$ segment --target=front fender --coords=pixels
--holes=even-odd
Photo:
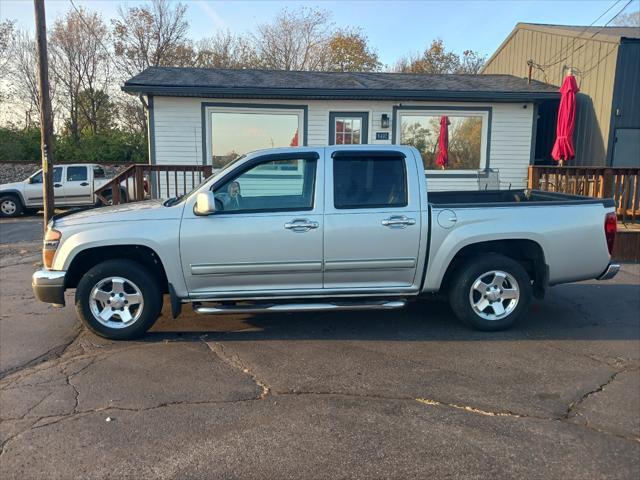
[[[67,270],[78,254],[89,249],[100,247],[111,247],[121,245],[137,245],[147,247],[154,251],[162,263],[166,273],[168,281],[172,284],[178,296],[187,296],[186,286],[179,259],[178,233],[180,223],[180,219],[164,219],[162,220],[149,220],[137,222],[110,222],[102,224],[95,223],[75,226],[62,229],[62,241],[55,255],[52,266],[52,270]]]
[[[8,194],[16,195],[19,199],[21,201],[22,205],[26,205],[25,199],[23,193],[16,189],[13,188],[9,189],[0,189],[0,196]]]

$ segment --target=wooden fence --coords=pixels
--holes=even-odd
[[[212,173],[212,165],[159,165],[138,164],[129,166],[106,184],[95,191],[97,197],[105,205],[111,204],[115,205],[128,202],[140,201],[148,199],[167,198],[184,194],[190,191]]]
[[[616,212],[623,223],[631,222],[635,223],[640,217],[640,168],[577,167],[541,166],[529,166],[528,187],[532,189],[550,191],[601,198],[615,198]]]

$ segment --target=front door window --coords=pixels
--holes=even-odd
[[[310,210],[313,208],[313,199],[317,159],[303,158],[284,158],[260,163],[246,170],[214,190],[218,210],[225,213]]]

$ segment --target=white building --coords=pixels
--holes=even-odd
[[[178,68],[150,68],[126,82],[122,90],[139,96],[148,108],[150,161],[154,164],[211,164],[218,167],[247,151],[273,146],[345,144],[413,144],[422,151],[431,190],[478,189],[478,180],[492,171],[499,172],[500,182],[520,189],[526,185],[528,167],[534,158],[538,104],[558,100],[557,87],[508,75],[428,75],[387,73],[307,72]],[[442,116],[449,118],[449,164],[443,169],[435,164]]]

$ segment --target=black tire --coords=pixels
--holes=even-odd
[[[104,192],[103,196],[107,202],[106,206],[114,205],[113,204],[113,197],[112,192],[111,190]],[[127,194],[125,190],[121,189],[120,192],[120,203],[124,203],[128,202],[128,199]],[[98,199],[97,203],[101,206],[105,206]]]
[[[452,309],[458,318],[466,325],[475,329],[485,331],[497,331],[509,328],[526,312],[532,297],[532,289],[531,280],[528,274],[521,264],[511,258],[496,254],[488,254],[482,258],[470,261],[461,266],[454,276],[449,288],[449,301]],[[511,303],[514,299],[501,297],[514,295],[514,288],[520,296],[515,303]],[[497,271],[508,275],[503,281],[501,273],[497,275],[490,273]],[[482,283],[478,283],[478,288],[473,288],[479,278]],[[487,304],[481,312],[475,310],[481,308]],[[514,279],[517,285],[511,285]]]
[[[10,194],[8,195],[2,195],[0,198],[0,217],[7,218],[11,218],[19,216],[23,211],[24,208],[19,198],[15,195]]]
[[[161,312],[163,299],[160,287],[155,280],[143,266],[133,261],[127,260],[108,260],[93,267],[82,277],[76,288],[75,302],[77,314],[86,327],[98,335],[113,340],[124,340],[131,339],[141,336],[154,324]],[[135,287],[128,293],[135,292],[136,286],[142,296],[143,304],[139,317],[135,319],[136,310],[134,305],[127,306],[116,304],[115,299],[112,305],[121,306],[134,317],[130,325],[118,328],[111,327],[100,321],[92,310],[91,294],[94,288],[102,282],[111,277],[118,277],[126,280],[125,285]],[[115,323],[122,323],[122,319],[117,317],[119,308],[115,308],[95,302],[96,308],[103,310],[111,309],[116,318],[111,317]],[[107,282],[103,290],[111,288],[112,292],[116,290],[115,283]],[[116,324],[107,320],[106,323]],[[117,298],[119,302],[124,301]]]

